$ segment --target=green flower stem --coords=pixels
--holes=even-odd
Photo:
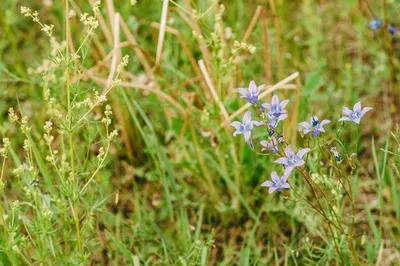
[[[65,0],[65,25],[66,33],[65,31],[66,45],[66,78],[67,96],[67,100],[69,127],[69,137],[70,151],[71,171],[72,179],[74,183],[73,186],[73,205],[71,205],[73,214],[75,220],[75,224],[77,236],[78,247],[81,257],[83,257],[83,251],[81,237],[79,219],[78,206],[78,202],[79,198],[77,196],[77,179],[75,175],[75,170],[74,147],[73,139],[72,122],[71,99],[70,76],[70,69],[69,34],[70,30],[69,17],[69,0]]]

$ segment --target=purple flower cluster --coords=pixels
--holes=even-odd
[[[274,95],[271,103],[264,103],[260,105],[263,114],[268,108],[268,112],[266,114],[267,120],[266,122],[268,126],[270,139],[267,141],[262,141],[260,144],[264,147],[262,151],[267,150],[273,153],[277,150],[277,145],[270,144],[272,141],[277,144],[277,141],[272,139],[274,131],[281,121],[288,117],[285,107],[289,102],[289,100],[285,100],[280,103],[278,96]],[[265,125],[265,122],[261,121],[252,121],[250,111],[247,111],[244,116],[242,122],[235,121],[231,123],[231,126],[235,128],[234,137],[236,137],[236,135],[243,134],[245,141],[249,147],[253,148],[254,147],[252,142],[251,133],[254,126],[256,127]],[[261,91],[266,85],[257,86],[255,82],[251,81],[248,89],[244,88],[238,88],[238,92],[241,94],[241,98],[245,98],[250,104],[256,105],[258,102],[259,95]]]
[[[267,151],[273,155],[280,155],[280,157],[273,162],[284,166],[284,173],[280,177],[276,171],[271,173],[271,180],[263,182],[261,186],[268,187],[268,192],[271,193],[275,191],[281,192],[286,188],[290,188],[290,184],[286,181],[294,169],[305,166],[306,162],[304,156],[310,152],[310,148],[303,148],[295,152],[290,144],[287,144],[282,135],[278,134],[277,129],[281,121],[288,118],[288,113],[285,109],[290,100],[280,101],[278,95],[273,95],[271,103],[263,103],[259,105],[259,110],[264,121],[254,121],[251,116],[251,112],[247,111],[243,117],[242,122],[236,121],[231,123],[231,126],[236,129],[232,136],[243,135],[245,141],[249,147],[254,148],[251,135],[254,127],[267,126],[268,134],[267,140],[260,141],[261,149],[262,152]],[[332,122],[329,120],[320,120],[315,115],[311,117],[310,122],[303,122],[299,123],[299,129],[303,136],[310,133],[311,137],[318,137],[325,132],[324,126]],[[351,111],[348,107],[343,107],[342,112],[344,116],[339,119],[339,121],[348,121],[359,124],[363,116],[373,108],[367,107],[361,108],[361,103],[357,102]],[[240,88],[237,90],[242,94],[241,98],[245,98],[249,103],[257,107],[260,93],[265,85],[257,86],[255,82],[251,81],[248,89]],[[382,22],[375,20],[369,24],[371,28],[376,29],[380,27]],[[335,148],[333,153],[337,162],[340,163],[342,158],[339,152]]]

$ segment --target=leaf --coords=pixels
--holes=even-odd
[[[110,232],[106,231],[108,237],[113,241],[116,246],[117,250],[121,253],[119,254],[123,254],[129,263],[134,266],[139,265],[138,257],[133,255],[129,249],[125,246],[125,244],[113,236]]]

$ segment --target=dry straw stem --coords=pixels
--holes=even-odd
[[[214,84],[213,84],[209,75],[206,68],[203,60],[199,60],[198,63],[201,70],[204,78],[207,84],[210,91],[215,102],[219,107],[221,111],[225,121],[225,124],[226,126],[228,121],[229,123],[229,116],[223,104],[220,100],[218,94],[215,89]]]
[[[175,11],[192,29],[198,36],[202,36],[202,33],[200,27],[197,22],[190,17],[186,16],[181,10],[173,7],[171,7],[171,11]],[[208,62],[212,62],[212,57],[207,44],[204,39],[200,38],[197,38],[199,45],[200,50],[204,59],[207,69],[211,69],[210,63]],[[185,4],[188,10],[192,10],[192,8],[189,1],[185,1]]]
[[[116,51],[120,51],[119,47],[120,41],[119,37],[120,33],[120,25],[119,20],[120,16],[119,13],[115,13],[113,17],[114,18],[113,29],[113,39],[114,43],[113,48],[113,55],[111,61],[111,65],[109,74],[105,88],[103,91],[103,94],[106,94],[107,91],[111,86],[116,71],[118,58],[119,52]]]
[[[260,16],[260,15],[263,11],[263,7],[259,6],[258,6],[247,29],[245,34],[242,40],[242,42],[246,42],[249,38],[255,27],[256,23]]]
[[[265,79],[267,84],[271,84],[271,74],[272,72],[271,67],[270,52],[269,45],[268,26],[268,22],[265,10],[263,9],[261,13],[261,17],[263,29],[264,47],[264,65]]]
[[[265,80],[267,84],[271,84],[271,64],[270,55],[269,44],[268,27],[268,23],[267,19],[266,12],[262,6],[258,6],[246,31],[245,35],[242,40],[242,42],[247,42],[247,41],[250,37],[252,32],[253,32],[256,25],[257,21],[261,18],[263,30],[264,52],[264,62]]]
[[[180,114],[184,114],[186,113],[185,108],[184,108],[175,100],[169,95],[161,91],[160,89],[146,85],[141,83],[131,82],[123,82],[123,80],[120,84],[122,87],[139,89],[145,91],[150,92],[156,94],[159,98],[164,99],[170,103],[175,107],[176,107]],[[88,77],[98,84],[102,86],[106,84],[107,80],[103,78],[96,76],[94,71],[89,71],[91,72],[86,72]]]
[[[81,80],[86,80],[90,77],[88,77],[88,73],[97,73],[103,68],[107,68],[109,67],[106,62],[112,58],[114,54],[114,53],[118,53],[120,48],[134,46],[132,45],[134,44],[129,41],[124,41],[126,42],[121,42],[118,47],[118,50],[111,50],[108,54],[104,56],[103,60],[98,60],[96,64],[92,67],[88,69],[84,69],[83,66],[81,66],[84,71],[78,75],[74,76],[71,83],[75,83]],[[132,79],[136,78],[135,76],[122,70],[122,74],[123,73],[127,75]]]
[[[162,12],[161,16],[160,25],[160,29],[159,33],[158,40],[156,55],[156,59],[154,69],[158,67],[161,61],[162,53],[162,51],[164,40],[166,28],[166,23],[167,19],[168,9],[169,0],[163,0]]]
[[[292,105],[289,117],[289,125],[288,127],[284,127],[284,136],[288,136],[287,137],[290,141],[293,147],[298,147],[296,146],[297,142],[297,132],[298,116],[298,112],[300,101],[300,89],[301,85],[300,78],[298,75],[296,78],[296,83],[295,87],[296,93],[293,105]]]
[[[189,60],[196,74],[199,78],[202,74],[200,69],[189,47],[179,31],[174,28],[167,26],[165,26],[165,31],[172,34],[176,36]],[[151,26],[158,29],[161,29],[162,24],[161,26],[159,23],[153,22]],[[208,88],[203,79],[200,79],[201,84],[203,89],[204,89]]]
[[[271,10],[274,25],[276,37],[276,42],[278,50],[278,59],[279,75],[279,79],[282,79],[283,77],[283,55],[281,39],[280,32],[280,28],[275,5],[275,0],[270,0],[269,2]]]
[[[107,0],[106,3],[107,12],[109,21],[109,23],[111,26],[111,28],[114,28],[115,22],[114,18],[115,14],[114,6],[113,4],[113,0]]]
[[[99,22],[100,27],[106,39],[109,46],[111,46],[113,44],[112,40],[112,36],[109,28],[108,28],[104,18],[101,13],[102,12],[98,12],[96,15]],[[93,0],[90,0],[91,5],[93,6],[94,3]]]
[[[147,74],[148,78],[152,79],[153,78],[153,74],[150,65],[146,59],[145,55],[140,48],[134,36],[130,31],[124,20],[121,17],[120,21],[121,27],[127,39],[133,44],[133,48],[139,60]]]
[[[297,78],[299,76],[298,72],[296,72],[282,80],[268,89],[263,91],[259,96],[259,98],[262,98],[271,93],[277,90],[284,89],[297,89],[292,86],[286,88],[283,86],[285,86],[290,82]],[[250,103],[247,103],[239,109],[225,120],[220,126],[219,129],[227,125],[234,118],[244,112],[252,106]]]

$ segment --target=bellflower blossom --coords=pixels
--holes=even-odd
[[[336,147],[332,147],[330,150],[333,154],[337,163],[341,163],[342,162],[342,158],[341,154],[337,151]]]
[[[280,192],[285,188],[290,188],[290,184],[286,182],[289,175],[285,172],[285,174],[281,177],[280,178],[276,172],[272,172],[271,175],[271,181],[266,181],[260,185],[262,186],[269,187],[269,191],[268,189],[269,194],[273,193],[276,189],[279,193]]]
[[[340,118],[339,121],[351,121],[357,124],[359,124],[361,119],[365,114],[367,112],[373,109],[370,107],[363,107],[365,108],[361,109],[361,104],[362,103],[358,102],[354,105],[353,110],[353,111],[346,107],[343,107],[342,112],[344,116],[345,117]]]
[[[368,23],[369,27],[374,30],[375,30],[379,29],[382,25],[382,21],[379,19],[375,18],[370,22]]]
[[[290,145],[288,145],[285,149],[285,153],[286,157],[281,157],[273,162],[281,164],[286,167],[285,172],[286,172],[290,173],[294,168],[299,167],[305,164],[305,161],[302,159],[304,155],[308,153],[310,150],[309,148],[301,149],[296,153],[294,153],[294,152]]]
[[[278,151],[278,142],[276,138],[274,137],[273,137],[268,141],[266,141],[264,140],[259,143],[263,146],[262,151],[268,150],[269,151],[273,154],[276,154]]]
[[[252,112],[248,111],[244,114],[242,121],[242,123],[237,121],[231,123],[231,126],[235,128],[236,130],[233,134],[234,138],[237,135],[243,134],[244,136],[245,141],[248,145],[249,147],[253,148],[253,146],[251,138],[251,132],[253,128],[253,126],[260,126],[264,125],[264,122],[260,121],[252,121],[251,118],[251,113]]]
[[[398,30],[395,26],[389,25],[388,24],[387,28],[390,34],[393,35],[398,32]]]
[[[287,118],[288,116],[287,114],[283,114],[278,117],[273,116],[268,113],[267,115],[268,119],[268,133],[271,138],[275,133],[275,130],[276,128],[279,124],[279,122]]]
[[[269,113],[267,114],[268,118],[268,126],[270,130],[272,130],[276,128],[278,126],[279,122],[287,118],[289,116],[286,114],[282,114],[279,116],[275,116],[269,114]]]
[[[325,132],[323,126],[331,122],[330,120],[322,120],[321,122],[319,121],[317,116],[312,116],[310,123],[306,122],[303,122],[299,123],[299,127],[300,126],[303,128],[299,131],[303,134],[306,134],[310,132],[312,133],[310,134],[314,137],[318,136],[321,132]]]
[[[255,104],[257,103],[259,94],[264,87],[265,86],[264,84],[257,87],[255,82],[253,81],[251,81],[249,85],[249,87],[247,91],[245,88],[238,88],[238,90],[241,94],[242,95],[241,98],[243,98],[247,99],[249,103],[254,105]]]
[[[285,109],[284,109],[289,102],[289,100],[284,100],[281,102],[279,102],[279,99],[277,95],[275,95],[272,97],[272,101],[270,105],[270,103],[265,103],[261,105],[264,108],[269,110],[268,114],[269,114],[272,116],[279,117],[283,114],[285,114],[287,113]]]

